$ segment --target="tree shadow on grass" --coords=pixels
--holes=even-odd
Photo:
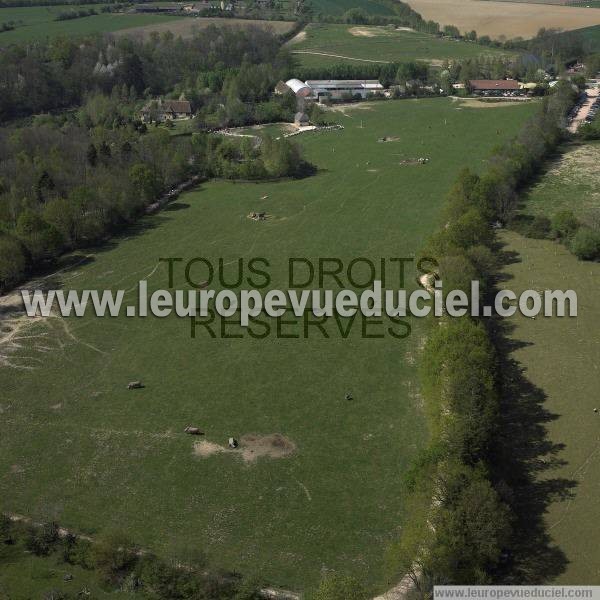
[[[505,501],[511,506],[514,516],[510,558],[497,570],[495,582],[505,584],[538,584],[549,583],[566,570],[568,560],[563,551],[553,543],[544,519],[548,506],[554,502],[567,500],[573,497],[577,481],[548,475],[551,471],[567,463],[559,456],[566,445],[548,439],[547,424],[561,416],[550,412],[545,406],[546,396],[544,391],[529,381],[524,368],[514,357],[514,351],[531,344],[514,339],[514,324],[508,319],[494,319],[488,324],[498,353],[500,384],[500,410],[498,431],[493,444],[491,459],[494,483]],[[503,266],[520,261],[516,253],[502,250],[499,254]],[[496,284],[511,278],[502,273]]]

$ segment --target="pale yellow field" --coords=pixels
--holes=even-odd
[[[480,35],[487,35],[493,38],[504,36],[508,38],[522,37],[533,38],[541,27],[569,30],[600,24],[600,9],[567,6],[472,0],[408,0],[410,6],[425,18],[437,21],[444,25],[456,25],[462,32],[474,30]]]
[[[272,30],[279,35],[285,33],[293,27],[294,23],[285,21],[275,21],[225,18],[219,18],[185,17],[180,19],[144,26],[120,30],[114,34],[119,36],[140,37],[146,37],[152,32],[162,33],[170,30],[175,35],[184,38],[192,37],[195,31],[207,28],[211,25],[222,26],[248,27],[253,26]]]

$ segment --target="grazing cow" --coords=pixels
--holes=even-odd
[[[129,382],[127,386],[127,389],[140,389],[143,387],[141,382],[139,381],[132,381],[134,382]]]
[[[234,449],[238,447],[238,443],[236,439],[232,437],[230,437],[228,441],[228,444],[229,448]]]
[[[203,435],[203,433],[199,428],[195,427],[187,426],[184,430],[185,433],[192,435]]]

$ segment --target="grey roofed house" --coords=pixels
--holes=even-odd
[[[340,99],[349,94],[353,96],[360,96],[364,99],[370,94],[382,93],[384,89],[383,85],[377,80],[368,80],[308,80],[304,83],[312,90],[312,98],[330,97],[334,99]]]
[[[160,122],[174,119],[191,117],[192,113],[190,102],[184,99],[176,100],[163,100],[160,98],[157,100],[153,100],[149,102],[142,108],[141,112],[142,120],[147,121],[156,121]]]

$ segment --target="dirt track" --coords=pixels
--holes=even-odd
[[[297,50],[291,52],[294,54],[307,54],[338,58],[362,62],[375,63],[379,63],[388,64],[390,61],[384,61],[368,59],[364,59],[335,54],[327,53],[319,51],[305,50]]]

